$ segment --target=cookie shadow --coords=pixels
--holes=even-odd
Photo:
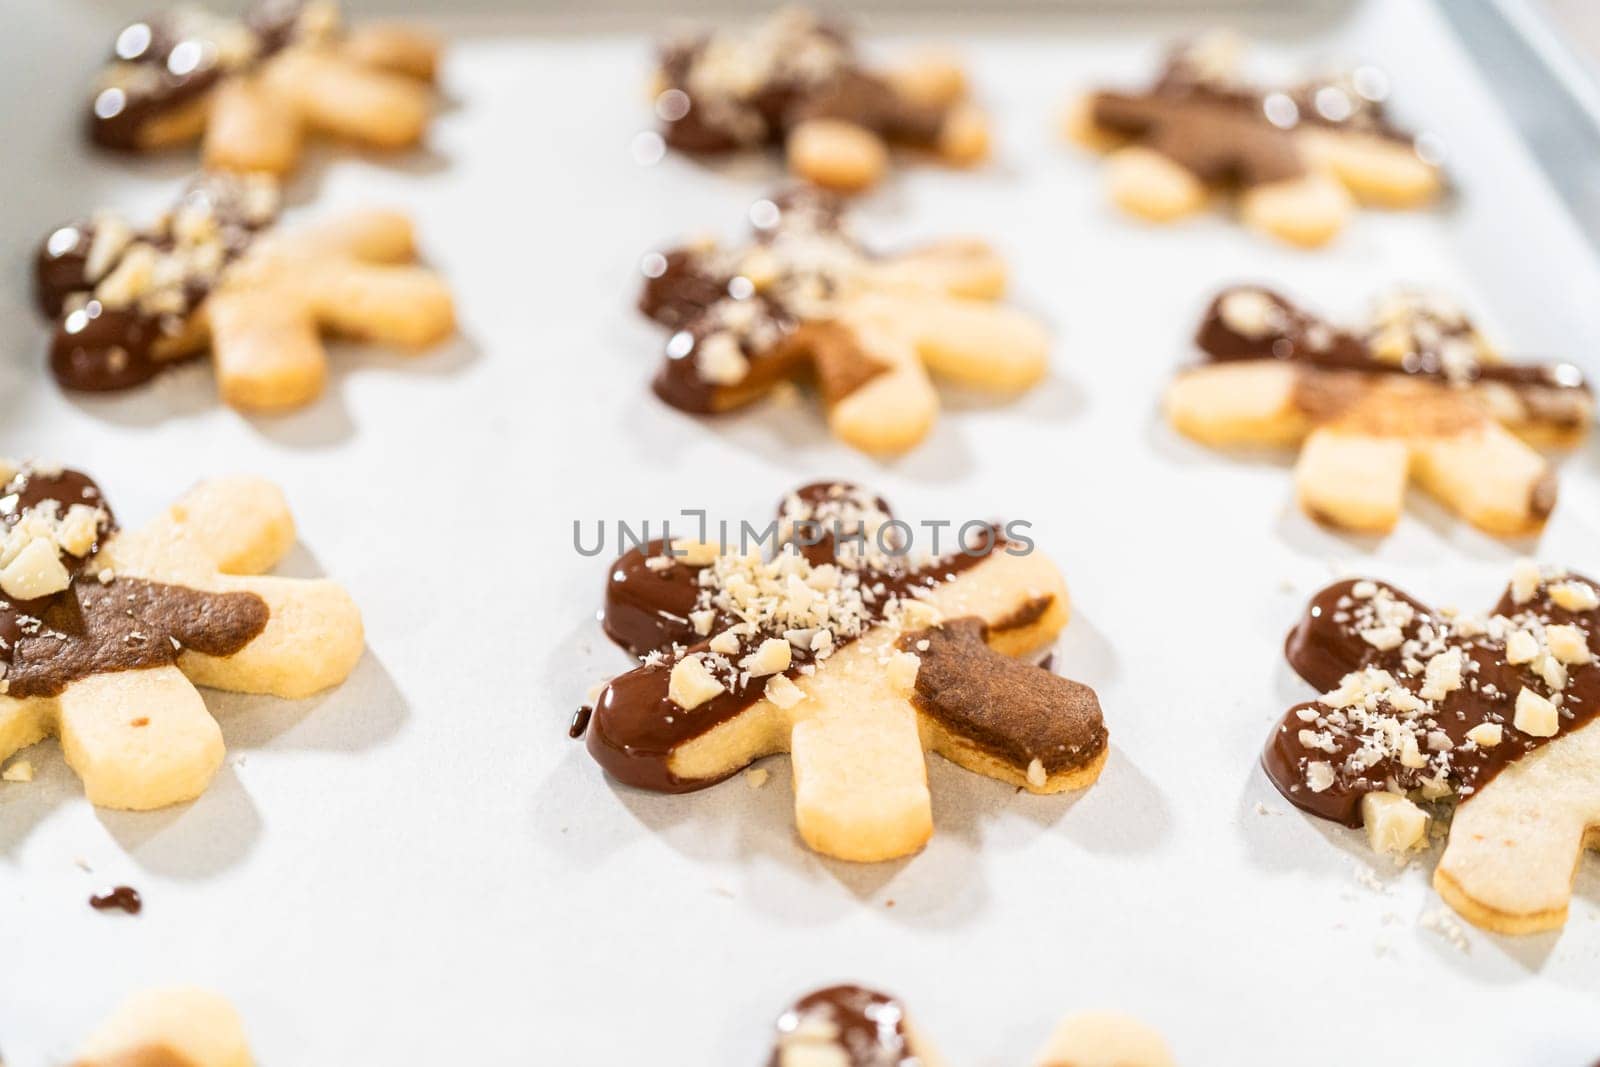
[[[146,873],[184,881],[203,881],[235,866],[246,858],[260,838],[263,824],[258,810],[231,762],[225,762],[203,795],[185,804],[150,812],[130,812],[97,809],[95,815],[131,862]]]

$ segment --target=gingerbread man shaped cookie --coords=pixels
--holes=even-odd
[[[911,1021],[903,1004],[892,995],[855,985],[839,985],[809,993],[778,1017],[770,1067],[941,1067],[946,1061]],[[1034,1067],[1175,1067],[1173,1056],[1161,1036],[1135,1019],[1114,1013],[1082,1013],[1067,1017],[1033,1060]]]
[[[276,411],[304,406],[321,394],[326,378],[326,354],[320,338],[324,332],[419,350],[444,338],[454,329],[453,301],[439,276],[411,262],[417,255],[411,227],[404,215],[366,210],[285,235],[263,233],[276,212],[277,186],[270,178],[209,174],[195,180],[174,209],[145,232],[108,213],[54,231],[37,252],[36,297],[45,313],[58,319],[50,354],[51,370],[64,389],[95,391],[121,390],[143,383],[173,363],[210,351],[223,400],[242,410]]]
[[[336,5],[328,0],[258,0],[241,19],[218,16],[185,6],[128,25],[117,35],[112,58],[96,79],[88,128],[95,143],[119,150],[148,151],[204,139],[203,160],[209,169],[286,174],[297,165],[306,133],[321,133],[371,148],[395,149],[416,145],[425,131],[433,109],[431,85],[437,62],[438,43],[421,32],[394,24],[375,25],[342,33]]]
[[[897,453],[914,446],[927,434],[939,407],[929,371],[968,387],[1009,394],[1032,387],[1048,370],[1048,336],[1037,320],[995,303],[1005,288],[1005,268],[993,250],[979,241],[949,241],[888,257],[871,256],[850,237],[837,200],[811,190],[756,202],[750,212],[756,240],[740,248],[705,242],[646,257],[642,311],[675,331],[654,384],[656,395],[676,408],[695,413],[722,413],[755,401],[781,383],[801,376],[816,381],[834,433],[851,445],[872,453]]]
[[[95,482],[73,470],[7,463],[0,477],[0,760],[52,734],[59,737],[66,761],[82,778],[89,801],[98,806],[142,810],[183,802],[203,792],[224,758],[222,736],[195,686],[299,699],[343,682],[361,655],[364,641],[359,613],[343,589],[331,582],[262,576],[292,546],[295,530],[283,497],[270,483],[242,477],[202,483],[152,523],[132,533],[121,533]]]
[[[1226,290],[1212,302],[1195,341],[1208,362],[1179,374],[1164,398],[1168,421],[1181,432],[1208,445],[1300,446],[1295,482],[1301,507],[1311,516],[1336,527],[1363,532],[1387,532],[1398,521],[1407,484],[1411,479],[1472,524],[1497,536],[1519,536],[1539,531],[1556,503],[1557,481],[1551,463],[1532,446],[1571,446],[1581,441],[1593,416],[1593,396],[1579,369],[1569,364],[1513,364],[1502,361],[1462,312],[1440,299],[1399,292],[1382,303],[1370,326],[1354,331],[1333,327],[1264,288],[1242,287]]]
[[[215,992],[196,988],[175,987],[144,990],[129,996],[84,1043],[70,1067],[252,1067],[253,1061],[240,1015],[228,1000]]]
[[[1454,806],[1446,847],[1434,874],[1434,887],[1454,909],[1479,927],[1511,935],[1558,928],[1565,922],[1576,866],[1585,846],[1600,846],[1600,669],[1600,595],[1593,581],[1520,561],[1507,591],[1489,616],[1434,610],[1386,584],[1369,580],[1342,581],[1320,592],[1287,640],[1286,654],[1295,671],[1324,694],[1289,711],[1270,737],[1261,759],[1268,776],[1287,800],[1314,815],[1367,829],[1373,848],[1399,854],[1428,844],[1429,807]]]
[[[1414,137],[1393,126],[1384,109],[1390,86],[1382,71],[1370,67],[1280,90],[1258,89],[1239,78],[1239,43],[1230,34],[1212,34],[1174,50],[1150,89],[1136,93],[1100,91],[1077,100],[1069,116],[1068,135],[1094,150],[1108,152],[1108,179],[1113,200],[1128,213],[1162,223],[1202,210],[1213,192],[1235,193],[1244,224],[1300,246],[1317,246],[1333,238],[1344,227],[1355,200],[1390,208],[1418,207],[1436,198],[1440,192],[1439,147],[1431,137]]]
[[[787,751],[793,762],[797,827],[810,848],[841,859],[870,863],[918,852],[933,831],[924,752],[927,748],[972,771],[1042,794],[1086,787],[1098,777],[1107,755],[1107,735],[1094,691],[1015,658],[1047,646],[1067,621],[1067,595],[1060,574],[1044,556],[985,524],[980,542],[928,559],[913,558],[884,502],[853,486],[820,482],[790,494],[781,505],[771,553],[722,550],[719,545],[656,541],[626,553],[610,568],[604,617],[607,634],[641,659],[641,665],[611,682],[596,699],[586,741],[591,754],[613,777],[629,785],[661,792],[686,792],[715,784],[764,756]]]
[[[986,157],[989,146],[987,119],[968,100],[963,70],[947,59],[930,56],[879,74],[864,67],[844,32],[805,10],[790,7],[748,32],[717,31],[675,40],[663,47],[656,82],[655,110],[663,123],[665,143],[684,152],[706,155],[783,145],[792,171],[809,182],[838,191],[856,191],[878,183],[889,166],[889,146],[913,147],[954,165],[972,165]]]

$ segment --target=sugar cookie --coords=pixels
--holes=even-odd
[[[1383,301],[1370,324],[1353,330],[1334,327],[1265,288],[1239,287],[1224,291],[1212,303],[1195,339],[1207,362],[1179,374],[1164,398],[1167,417],[1176,429],[1206,444],[1301,447],[1295,482],[1301,507],[1312,517],[1342,529],[1387,532],[1399,519],[1407,483],[1414,479],[1442,503],[1490,534],[1517,537],[1540,529],[1556,503],[1557,481],[1553,467],[1532,445],[1570,446],[1581,441],[1593,416],[1593,395],[1574,365],[1505,363],[1460,310],[1435,297],[1400,292]]]
[[[595,700],[587,749],[613,777],[630,785],[661,792],[683,792],[711,786],[766,755],[789,752],[794,769],[796,825],[809,847],[833,857],[864,862],[894,858],[919,851],[933,830],[924,752],[929,749],[970,770],[1040,794],[1087,787],[1098,777],[1107,755],[1107,735],[1093,690],[1012,658],[1047,646],[1067,621],[1067,595],[1058,570],[1041,554],[986,525],[979,542],[926,559],[900,551],[900,532],[882,501],[853,486],[818,482],[783,500],[771,554],[659,540],[627,552],[610,568],[604,620],[607,633],[643,662],[610,683]]]
[[[208,174],[191,183],[175,209],[141,232],[110,212],[53,231],[37,251],[36,288],[40,308],[58,320],[50,355],[51,370],[64,389],[91,391],[119,390],[142,384],[174,362],[211,352],[222,399],[238,409],[272,411],[305,406],[321,393],[326,376],[325,332],[418,350],[441,340],[454,329],[453,301],[438,275],[411,262],[416,254],[411,226],[406,217],[387,211],[362,211],[284,235],[264,233],[276,213],[277,187],[268,177]]]
[[[132,533],[121,533],[95,482],[73,470],[0,462],[0,761],[50,735],[59,736],[66,761],[82,778],[89,801],[99,806],[143,811],[189,800],[203,792],[223,759],[222,735],[194,686],[301,699],[347,678],[364,649],[361,618],[346,592],[331,581],[262,577],[294,543],[294,527],[281,493],[268,482],[238,477],[201,483],[152,523]]]
[[[1342,229],[1356,201],[1396,208],[1420,206],[1436,198],[1442,188],[1437,140],[1400,131],[1387,116],[1388,79],[1370,66],[1283,89],[1261,89],[1240,78],[1239,43],[1230,34],[1212,34],[1174,49],[1150,89],[1137,93],[1098,91],[1076,101],[1068,116],[1068,135],[1095,151],[1108,153],[1108,184],[1112,199],[1127,212],[1160,223],[1201,211],[1213,193],[1236,193],[1240,218],[1246,225],[1303,247],[1324,244]]]
[[[1386,584],[1366,579],[1341,581],[1320,592],[1287,640],[1286,654],[1295,671],[1324,694],[1289,711],[1267,742],[1261,761],[1271,781],[1292,804],[1323,818],[1365,828],[1373,848],[1395,854],[1427,846],[1433,814],[1454,801],[1448,842],[1434,875],[1435,888],[1463,917],[1487,930],[1515,934],[1558,928],[1565,922],[1576,866],[1586,845],[1600,847],[1600,665],[1600,592],[1591,580],[1521,561],[1508,590],[1488,616],[1433,610]]]
[[[194,7],[175,7],[156,17],[128,24],[117,36],[111,59],[96,80],[90,114],[89,130],[94,142],[113,149],[145,151],[204,139],[204,164],[211,169],[284,174],[296,167],[307,132],[323,133],[372,148],[395,149],[419,142],[433,111],[431,82],[437,62],[438,44],[430,36],[399,24],[378,24],[346,32],[340,28],[337,5],[327,0],[258,0],[241,19],[219,16]]]
[[[875,185],[888,169],[890,145],[916,148],[953,165],[973,165],[988,156],[988,120],[966,98],[966,80],[961,68],[945,56],[926,55],[882,73],[866,69],[845,33],[806,10],[789,7],[752,30],[702,33],[668,42],[661,51],[655,105],[668,146],[705,156],[768,146],[785,146],[791,171],[811,183],[845,193]]]
[[[656,395],[676,408],[695,413],[721,413],[755,401],[784,381],[803,377],[816,381],[834,433],[851,445],[872,453],[899,453],[917,444],[931,428],[939,403],[928,372],[976,389],[1011,395],[1033,386],[1048,370],[1049,335],[1033,317],[995,303],[1005,288],[1005,267],[991,247],[975,240],[948,241],[884,258],[865,251],[850,235],[837,200],[810,190],[756,202],[749,215],[756,229],[754,242],[735,248],[706,241],[646,257],[642,311],[675,331],[654,384]]]
[[[216,993],[196,988],[166,988],[141,991],[129,997],[84,1043],[71,1067],[251,1067],[253,1061],[240,1017],[229,1001]]]

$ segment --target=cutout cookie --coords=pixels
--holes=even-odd
[[[121,533],[96,484],[77,471],[4,463],[0,473],[0,761],[50,735],[59,737],[66,762],[82,778],[89,801],[98,806],[142,811],[190,800],[205,790],[225,755],[221,733],[195,686],[300,699],[343,682],[363,652],[360,614],[343,589],[331,582],[262,576],[294,544],[293,522],[280,492],[268,482],[240,477],[201,483],[152,523],[132,533]]]
[[[846,34],[806,10],[790,8],[778,12],[753,30],[703,33],[668,42],[662,49],[657,74],[655,108],[668,146],[697,155],[714,155],[765,147],[785,147],[791,171],[809,182],[838,191],[857,191],[876,184],[888,169],[890,146],[915,148],[953,165],[974,165],[989,154],[989,134],[986,116],[968,101],[964,71],[947,58],[926,56],[899,69],[875,72],[865,68]]]
[[[715,545],[655,541],[627,553],[610,568],[604,618],[607,635],[641,659],[641,665],[611,682],[596,699],[586,741],[590,753],[615,779],[647,790],[676,793],[709,787],[765,756],[787,751],[794,767],[796,827],[810,848],[841,859],[868,862],[910,855],[925,845],[933,828],[924,752],[929,748],[962,767],[1040,794],[1083,788],[1097,779],[1106,758],[1107,735],[1093,690],[1014,659],[1050,644],[1067,620],[1067,595],[1060,574],[1044,556],[986,526],[983,541],[935,559],[909,558],[896,539],[902,536],[882,501],[850,485],[821,483],[803,487],[782,501],[773,554],[720,552]]]
[[[319,133],[376,149],[400,149],[420,142],[434,107],[431,83],[437,63],[438,42],[419,31],[396,24],[377,24],[347,32],[340,31],[337,5],[326,0],[258,0],[241,19],[219,16],[194,7],[175,7],[158,16],[129,24],[117,35],[112,57],[96,80],[88,127],[94,142],[113,149],[143,152],[203,140],[203,163],[208,169],[286,174],[297,166],[306,134]]]
[[[1426,136],[1415,137],[1394,126],[1385,112],[1390,83],[1382,71],[1368,67],[1282,89],[1262,89],[1240,79],[1240,43],[1229,34],[1212,34],[1173,50],[1150,88],[1141,92],[1098,91],[1076,101],[1069,119],[1069,135],[1088,147],[1108,153],[1107,168],[1111,198],[1127,212],[1155,222],[1171,221],[1201,211],[1214,193],[1236,194],[1240,218],[1247,226],[1301,246],[1318,246],[1338,235],[1357,201],[1392,208],[1419,207],[1437,198],[1442,188],[1437,142]]]
[[[1340,581],[1319,593],[1286,642],[1288,662],[1324,695],[1290,710],[1268,740],[1261,763],[1285,799],[1313,815],[1366,829],[1374,849],[1398,853],[1427,846],[1430,811],[1454,803],[1447,844],[1434,875],[1434,887],[1451,906],[1476,926],[1515,935],[1560,927],[1566,919],[1576,866],[1586,845],[1600,848],[1600,668],[1600,594],[1588,579],[1519,562],[1508,590],[1489,616],[1435,611],[1390,586],[1369,580]]]
[[[1407,483],[1413,479],[1444,505],[1488,533],[1508,537],[1536,533],[1556,503],[1557,479],[1550,462],[1531,445],[1571,447],[1583,439],[1594,412],[1593,396],[1580,371],[1570,364],[1513,364],[1504,362],[1461,311],[1438,299],[1399,292],[1382,303],[1370,325],[1352,331],[1332,326],[1265,289],[1239,286],[1214,299],[1195,339],[1207,363],[1181,373],[1166,392],[1165,413],[1175,429],[1210,446],[1261,445],[1301,448],[1295,476],[1299,504],[1311,517],[1336,527],[1360,532],[1387,532],[1399,519]]]
[[[421,350],[454,331],[453,299],[441,278],[413,262],[417,253],[409,220],[386,210],[354,213],[283,235],[264,233],[277,211],[277,185],[268,178],[210,174],[193,181],[175,208],[142,232],[109,212],[54,231],[38,249],[35,291],[40,308],[58,321],[50,352],[51,371],[64,389],[113,392],[142,384],[171,364],[210,351],[222,399],[239,410],[276,411],[306,406],[321,393],[327,377],[323,333]]]
[[[941,1067],[946,1062],[912,1023],[902,1003],[892,995],[853,985],[840,985],[816,991],[800,999],[777,1019],[774,1048],[767,1067]],[[1035,1067],[1173,1067],[1175,1062],[1162,1036],[1130,1017],[1109,1013],[1083,1013],[1067,1017],[1032,1062]]]
[[[928,371],[971,388],[1014,394],[1033,386],[1048,370],[1048,336],[1036,319],[995,303],[1005,288],[1005,268],[993,250],[977,240],[947,241],[885,258],[869,254],[850,236],[838,201],[824,194],[802,191],[756,203],[750,211],[755,241],[740,248],[704,242],[645,257],[641,311],[676,332],[667,344],[667,357],[653,384],[657,395],[672,406],[693,413],[720,413],[747,405],[794,377],[815,380],[835,435],[855,447],[873,453],[899,453],[917,444],[930,429],[939,405]]]
[[[87,1040],[72,1063],[72,1067],[250,1067],[254,1063],[239,1015],[227,999],[210,991],[193,988],[166,988],[141,991],[129,997]]]

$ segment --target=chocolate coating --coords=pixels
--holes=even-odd
[[[120,910],[130,915],[139,915],[142,910],[142,897],[137,890],[129,886],[122,885],[114,888],[106,893],[93,895],[89,899],[89,903],[92,908],[99,911],[112,910]]]
[[[783,1049],[787,1045],[825,1044],[834,1055],[824,1061],[846,1067],[919,1067],[923,1062],[912,1046],[903,1006],[895,997],[856,985],[838,985],[811,993],[797,1002],[777,1020],[777,1039],[768,1067],[784,1067]]]

